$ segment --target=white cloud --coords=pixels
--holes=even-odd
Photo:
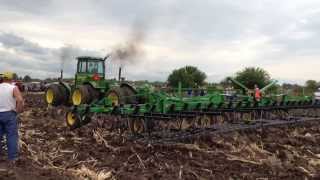
[[[273,77],[284,80],[290,80],[294,82],[301,82],[307,79],[315,79],[319,81],[320,73],[315,67],[320,66],[318,49],[320,45],[318,37],[320,33],[320,2],[315,0],[304,1],[296,0],[286,0],[282,1],[270,0],[255,1],[257,0],[241,1],[226,0],[222,1],[214,0],[201,1],[181,0],[149,1],[143,0],[139,1],[117,0],[104,1],[100,0],[82,0],[74,1],[50,0],[45,3],[33,0],[27,0],[22,2],[15,0],[0,0],[0,32],[13,35],[17,37],[16,41],[23,39],[24,46],[9,47],[6,39],[0,39],[0,52],[3,56],[1,61],[0,71],[11,68],[21,74],[31,73],[42,78],[58,74],[59,50],[67,44],[74,46],[82,53],[94,52],[94,54],[103,55],[110,51],[115,45],[123,43],[129,38],[134,24],[138,21],[145,31],[146,39],[142,46],[144,50],[144,56],[139,57],[135,64],[125,65],[124,74],[130,79],[166,80],[167,75],[174,69],[186,65],[195,65],[207,73],[209,81],[217,81],[247,66],[259,66],[268,70]],[[118,64],[108,64],[109,76],[116,74]],[[67,67],[68,76],[72,76],[74,67]],[[17,59],[24,59],[22,63]],[[16,61],[21,63],[13,65]]]

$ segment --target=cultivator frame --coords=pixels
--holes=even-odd
[[[230,125],[230,128],[236,124],[240,125],[244,127],[264,121],[283,122],[292,123],[288,121],[300,117],[319,117],[320,101],[316,100],[308,96],[272,95],[263,97],[260,101],[256,101],[251,95],[244,94],[226,95],[219,91],[209,92],[202,96],[183,96],[183,88],[179,87],[176,93],[170,94],[160,91],[156,91],[152,88],[148,86],[137,90],[137,92],[134,96],[138,103],[114,105],[110,99],[106,98],[96,101],[88,105],[84,104],[79,106],[74,106],[67,115],[67,123],[71,129],[76,129],[88,123],[93,119],[103,119],[105,124],[112,130],[116,129],[127,130],[133,135],[141,137],[153,137],[162,134],[169,134],[173,132],[193,132],[196,130],[200,132],[207,130],[215,131],[217,125]],[[73,117],[74,123],[68,123],[68,118]],[[275,84],[275,80],[271,85],[266,86],[265,90]],[[116,120],[111,120],[110,116],[117,117]]]
[[[70,129],[76,129],[87,124],[93,120],[102,121],[102,125],[108,127],[110,130],[119,129],[123,132],[129,132],[134,135],[151,137],[162,132],[169,135],[173,132],[201,132],[205,130],[214,131],[216,125],[229,125],[231,129],[234,124],[245,126],[264,120],[279,121],[286,120],[302,116],[313,117],[319,117],[320,101],[308,96],[291,96],[286,94],[272,95],[265,95],[268,89],[276,84],[277,80],[273,80],[259,91],[264,94],[261,98],[254,99],[254,91],[229,76],[227,80],[242,89],[242,93],[231,93],[201,89],[195,89],[189,88],[183,89],[180,82],[179,87],[168,92],[162,89],[155,90],[155,88],[147,84],[137,87],[131,85],[121,80],[121,67],[119,71],[119,81],[106,79],[105,69],[105,61],[111,56],[108,55],[104,58],[90,57],[77,57],[77,70],[73,84],[64,82],[62,78],[57,82],[49,85],[46,90],[45,97],[47,103],[49,107],[61,106],[71,106],[70,111],[66,113],[66,122]],[[195,92],[189,94],[190,90]]]

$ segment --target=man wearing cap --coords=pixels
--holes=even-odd
[[[0,152],[2,147],[1,142],[4,134],[6,136],[6,140],[7,144],[8,154],[9,165],[14,165],[18,157],[18,138],[17,117],[17,113],[21,113],[23,110],[23,98],[18,88],[10,83],[12,78],[9,73],[0,75]],[[1,153],[0,156],[3,156],[3,153]]]

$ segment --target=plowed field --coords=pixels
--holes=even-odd
[[[64,120],[64,110],[58,110],[53,114],[48,112],[40,94],[30,94],[25,96],[27,106],[25,112],[20,115],[20,159],[14,172],[8,173],[5,162],[1,162],[0,179],[21,179],[25,180],[36,179],[57,179],[61,180],[68,179],[137,179],[315,179],[320,178],[320,126],[318,122],[309,123],[297,126],[250,130],[200,138],[189,143],[151,144],[143,144],[135,142],[114,132],[109,132],[93,122],[86,126],[71,132],[66,126]]]

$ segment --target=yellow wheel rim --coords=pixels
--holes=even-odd
[[[72,97],[72,101],[74,105],[80,105],[82,100],[82,95],[80,90],[78,89],[76,89],[73,93]]]
[[[119,98],[117,94],[113,92],[112,92],[108,94],[107,98],[111,100],[113,106],[115,106],[119,105]]]
[[[67,114],[67,124],[70,126],[74,125],[76,121],[76,116],[73,114],[75,113],[69,112]]]
[[[46,93],[46,100],[48,104],[52,104],[54,98],[54,94],[52,90],[53,89],[48,89]]]

